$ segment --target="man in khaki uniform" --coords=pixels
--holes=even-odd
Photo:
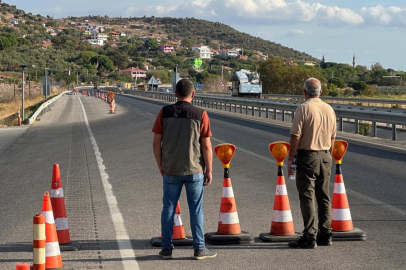
[[[332,245],[331,222],[331,211],[329,191],[329,184],[331,172],[332,161],[331,152],[333,147],[336,134],[336,118],[335,113],[331,106],[324,102],[319,98],[321,93],[321,84],[319,80],[314,78],[310,78],[305,82],[303,91],[305,96],[305,102],[298,106],[296,110],[291,129],[290,148],[288,161],[289,175],[296,173],[290,168],[295,155],[297,155],[296,185],[299,193],[300,204],[304,225],[303,236],[300,237],[298,241],[293,241],[289,243],[289,247],[294,248],[315,248],[317,244],[327,246]],[[316,200],[318,207],[318,227],[316,227],[316,215],[315,206]]]

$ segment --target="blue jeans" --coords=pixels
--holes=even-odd
[[[176,211],[176,207],[184,184],[185,186],[190,215],[190,221],[193,240],[193,249],[202,249],[205,247],[204,236],[203,212],[202,208],[203,200],[203,184],[204,176],[202,172],[190,175],[182,176],[169,176],[164,174],[163,179],[163,208],[161,215],[162,248],[168,248],[173,249],[172,237],[173,237],[174,216]]]

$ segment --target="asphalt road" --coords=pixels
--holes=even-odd
[[[78,269],[297,269],[403,269],[406,262],[406,199],[405,195],[406,165],[406,147],[404,143],[343,133],[338,135],[349,142],[349,148],[344,158],[342,168],[354,226],[366,232],[368,241],[336,242],[330,247],[318,247],[314,250],[289,250],[286,243],[264,243],[257,238],[260,233],[269,232],[271,222],[277,172],[277,167],[268,149],[268,143],[289,140],[288,123],[237,115],[208,109],[213,135],[213,146],[226,142],[236,145],[237,151],[231,163],[230,171],[242,230],[250,232],[256,239],[251,245],[208,246],[219,253],[216,259],[197,261],[191,259],[193,252],[191,247],[179,247],[174,250],[174,260],[164,261],[157,256],[159,249],[151,246],[150,239],[160,235],[160,218],[162,191],[161,179],[152,152],[152,125],[163,102],[137,98],[116,96],[117,114],[108,114],[109,106],[98,98],[81,96],[65,96],[37,122],[28,128],[12,128],[0,130],[0,238],[0,269],[14,269],[17,262],[32,262],[32,217],[41,210],[43,192],[50,189],[53,163],[59,163],[65,194],[71,238],[81,249],[75,252],[62,252],[63,263]],[[204,206],[206,232],[213,232],[217,230],[223,175],[221,163],[214,157],[214,183],[205,189]],[[297,192],[293,181],[286,179],[292,213],[296,231],[301,231],[302,225]],[[186,198],[183,193],[180,202],[186,234],[191,236]]]

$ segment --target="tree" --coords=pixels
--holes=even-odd
[[[360,81],[358,82],[354,82],[352,86],[354,90],[358,90],[362,91],[367,89],[368,87],[368,86],[364,81]]]
[[[158,47],[158,43],[156,39],[150,39],[146,41],[144,45],[144,47],[150,50],[156,50]]]
[[[346,86],[345,82],[342,79],[338,78],[332,78],[327,81],[329,82],[327,83],[332,84],[339,88],[342,88]]]

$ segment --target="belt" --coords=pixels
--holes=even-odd
[[[305,153],[309,152],[322,153],[322,152],[327,153],[330,151],[328,150],[312,150],[300,149],[296,151],[300,152]]]

